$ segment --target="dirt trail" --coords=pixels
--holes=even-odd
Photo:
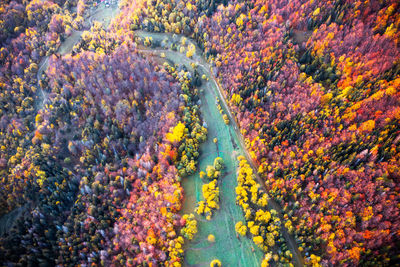
[[[96,10],[90,10],[91,12],[85,19],[86,27],[88,27],[83,30],[89,30],[93,25],[95,21],[103,22],[104,27],[108,27],[112,19],[120,10],[116,7],[110,8],[112,7],[107,8],[103,6],[99,6]],[[41,109],[46,104],[47,98],[48,93],[43,90],[40,85],[40,81],[42,77],[43,72],[47,70],[48,64],[49,56],[44,56],[38,66],[38,71],[36,76],[37,80],[37,88],[40,90],[41,94],[38,99],[36,106],[37,110]],[[60,55],[65,55],[71,52],[73,48],[79,41],[83,32],[84,31],[73,31],[72,34],[61,43],[56,53]]]

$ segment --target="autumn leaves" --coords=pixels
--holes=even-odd
[[[185,225],[181,230],[182,235],[189,240],[192,240],[194,236],[197,232],[197,222],[194,216],[194,214],[186,214],[182,216],[182,219],[185,220]]]
[[[238,183],[236,189],[236,202],[242,209],[245,216],[246,222],[240,221],[236,223],[235,228],[236,232],[242,236],[249,235],[255,244],[261,248],[266,254],[261,266],[269,266],[270,261],[272,258],[276,262],[286,263],[291,264],[291,260],[292,256],[290,250],[283,251],[280,249],[276,252],[275,245],[277,241],[282,246],[284,246],[283,238],[281,232],[282,222],[279,217],[277,211],[273,209],[269,210],[268,203],[268,197],[266,193],[261,190],[260,186],[256,181],[251,167],[243,156],[238,156],[239,166],[237,179]]]
[[[202,188],[202,193],[205,200],[198,203],[198,206],[195,211],[200,215],[204,215],[205,216],[207,220],[211,220],[211,216],[213,215],[213,210],[215,210],[219,209],[219,188],[217,185],[217,180],[215,179],[209,183],[203,185]]]
[[[211,220],[214,211],[219,209],[219,188],[217,184],[217,179],[221,176],[221,172],[224,168],[224,160],[220,157],[216,157],[213,165],[208,165],[206,169],[207,173],[207,179],[211,180],[211,182],[207,183],[202,186],[202,193],[205,200],[199,202],[197,207],[195,211],[200,215],[204,215],[207,220]],[[205,173],[201,172],[200,176],[203,180],[205,177]]]

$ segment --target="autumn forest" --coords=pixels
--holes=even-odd
[[[3,0],[0,6],[0,267],[21,266],[212,266],[397,266],[400,260],[400,3],[395,0],[88,0]]]

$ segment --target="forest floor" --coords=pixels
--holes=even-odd
[[[192,59],[187,58],[185,54],[158,47],[165,38],[168,43],[179,43],[182,36],[162,33],[149,33],[137,30],[136,35],[142,38],[151,37],[156,47],[141,50],[145,53],[153,54],[158,56],[163,55],[168,60],[179,64],[183,64],[190,70],[190,63],[199,65],[200,75],[205,74],[208,80],[203,82],[204,93],[201,97],[202,102],[201,109],[203,117],[208,126],[208,141],[201,146],[202,158],[200,158],[199,169],[204,171],[206,166],[212,164],[211,160],[218,156],[215,150],[215,144],[210,144],[213,138],[217,136],[220,155],[228,165],[226,171],[228,175],[219,182],[221,203],[220,204],[221,210],[216,213],[211,222],[199,222],[199,232],[191,244],[187,247],[185,255],[186,263],[199,262],[192,257],[191,250],[196,249],[193,255],[197,255],[198,260],[211,257],[206,252],[204,256],[197,249],[202,242],[201,239],[207,239],[207,233],[201,229],[215,229],[223,240],[218,240],[216,235],[216,242],[230,242],[227,246],[221,245],[222,251],[215,250],[215,246],[208,253],[216,253],[222,261],[221,255],[235,260],[228,265],[245,266],[259,266],[262,259],[259,257],[258,262],[250,257],[242,257],[247,249],[251,248],[258,254],[259,250],[254,244],[248,245],[240,237],[239,250],[229,251],[229,247],[234,248],[236,242],[234,224],[240,220],[244,221],[240,208],[235,204],[236,170],[236,156],[244,155],[251,166],[256,177],[261,186],[265,189],[265,185],[261,178],[258,174],[256,164],[249,154],[237,123],[228,106],[224,92],[213,72],[212,68],[201,55],[201,51],[192,40],[186,38],[186,43],[190,43],[196,46],[196,52]],[[183,180],[186,198],[183,213],[189,213],[194,212],[194,205],[201,200],[201,181],[197,173],[192,177]],[[304,266],[303,259],[294,238],[282,227],[282,234],[293,255],[293,262],[295,266]],[[229,116],[230,124],[226,126],[218,110],[215,99],[217,95],[225,114]],[[274,200],[269,199],[269,209],[276,209],[282,221],[283,217],[282,209]],[[215,227],[206,226],[214,223]],[[221,228],[223,224],[225,220],[225,228]],[[237,208],[241,213],[236,213]],[[224,219],[219,219],[220,215]]]

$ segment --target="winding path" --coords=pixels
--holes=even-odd
[[[158,56],[169,54],[168,59],[174,62],[178,59],[184,61],[197,64],[198,66],[202,68],[204,73],[209,79],[212,82],[218,96],[222,103],[223,108],[233,126],[234,131],[239,141],[240,147],[251,167],[260,185],[261,185],[265,192],[268,192],[264,182],[258,173],[257,163],[252,159],[247,149],[237,121],[233,115],[227,103],[225,95],[222,87],[213,73],[212,68],[199,53],[200,49],[196,46],[196,53],[193,59],[186,57],[185,54],[167,49],[159,48],[154,49],[148,48],[139,49],[142,53],[155,55]],[[289,234],[282,223],[281,231],[283,236],[285,239],[288,246],[293,255],[293,259],[295,266],[304,266],[304,260],[299,250],[296,242],[292,235]],[[170,39],[173,35],[166,33],[149,33],[142,31],[138,31],[136,35],[142,38],[147,37],[151,37],[159,41],[166,38]],[[283,213],[279,204],[271,198],[269,200],[269,209],[273,209],[277,211],[282,222],[283,220]],[[194,41],[189,39],[185,36],[189,41],[190,43],[195,44]],[[176,40],[176,36],[180,37],[180,35],[174,35]]]
[[[47,69],[48,64],[49,56],[46,56],[46,57],[42,59],[39,65],[39,68],[36,76],[37,80],[37,88],[40,90],[41,94],[42,95],[38,96],[38,100],[36,106],[36,110],[38,110],[42,109],[47,99],[47,95],[40,85],[40,81],[43,73],[45,69]]]
[[[48,93],[43,90],[40,85],[41,77],[42,79],[43,72],[47,70],[49,58],[50,56],[43,57],[38,66],[38,70],[36,75],[37,81],[37,88],[40,90],[41,94],[38,98],[36,105],[37,110],[41,109],[46,104]],[[94,25],[93,19],[97,16],[105,13],[105,19],[109,20],[118,12],[118,8],[107,8],[100,6],[94,10],[85,18],[85,22],[89,22],[84,29],[85,30],[89,29]],[[56,54],[64,55],[71,52],[76,43],[78,43],[83,32],[84,31],[73,31],[71,35],[62,42],[58,48]]]

